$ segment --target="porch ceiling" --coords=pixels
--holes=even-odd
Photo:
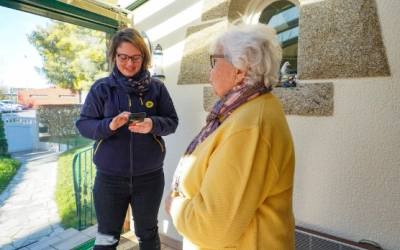
[[[107,3],[107,2],[96,0],[56,0],[85,10],[113,19],[119,22],[124,23],[129,23],[129,25],[132,21],[131,16],[132,18],[132,12],[129,10],[122,8],[119,6]]]

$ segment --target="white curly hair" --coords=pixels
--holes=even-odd
[[[268,87],[275,87],[279,79],[278,73],[280,64],[282,59],[282,51],[281,44],[277,38],[275,29],[265,24],[257,24],[249,25],[241,24],[239,25],[232,25],[220,34],[215,37],[210,47],[210,53],[213,54],[219,46],[222,48],[225,59],[236,68],[240,70],[247,70],[247,74],[244,80],[245,84],[253,85],[256,82],[263,82]]]

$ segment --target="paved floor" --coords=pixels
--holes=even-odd
[[[5,250],[11,250],[18,249],[48,237],[58,234],[65,230],[61,226],[57,206],[54,200],[54,193],[56,185],[57,167],[57,159],[60,153],[48,151],[26,151],[11,154],[13,158],[22,162],[21,168],[16,175],[7,188],[0,196],[0,249]]]
[[[56,186],[57,172],[57,160],[61,152],[41,151],[25,151],[12,154],[12,158],[22,162],[20,169],[4,192],[0,196],[0,250],[17,250],[49,237],[54,236],[66,230],[61,225],[61,220],[58,214],[57,206],[54,200],[54,194]],[[162,250],[174,250],[177,249],[162,243]]]

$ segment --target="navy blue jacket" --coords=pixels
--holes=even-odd
[[[82,136],[90,139],[95,140],[93,155],[93,161],[97,168],[97,171],[112,175],[125,177],[142,175],[162,168],[166,152],[164,140],[161,136],[165,136],[174,133],[178,125],[178,117],[169,94],[164,84],[160,80],[153,79],[150,85],[150,89],[141,97],[135,94],[128,94],[121,89],[117,84],[112,73],[110,76],[99,80],[93,84],[87,96],[79,119],[76,123],[77,128]],[[147,134],[132,133],[126,125],[121,127],[115,131],[110,130],[109,125],[113,118],[124,111],[133,112],[146,112],[146,117],[152,119],[153,125],[152,130]]]

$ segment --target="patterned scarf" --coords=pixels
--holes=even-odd
[[[206,121],[206,125],[202,129],[198,135],[193,139],[187,148],[179,163],[174,175],[173,179],[172,188],[173,192],[172,196],[174,197],[179,195],[183,196],[179,186],[179,181],[183,166],[186,159],[188,159],[191,154],[202,142],[220,126],[232,113],[235,109],[244,103],[253,99],[272,90],[272,88],[268,88],[262,83],[259,82],[252,85],[241,84],[236,86],[223,98],[216,102],[211,111],[208,115]]]
[[[149,90],[149,85],[151,81],[150,74],[150,72],[146,70],[142,70],[137,73],[132,77],[128,77],[124,76],[118,69],[116,64],[113,69],[112,73],[116,79],[117,83],[126,93],[131,94],[135,93],[136,94],[140,96],[141,96]]]

